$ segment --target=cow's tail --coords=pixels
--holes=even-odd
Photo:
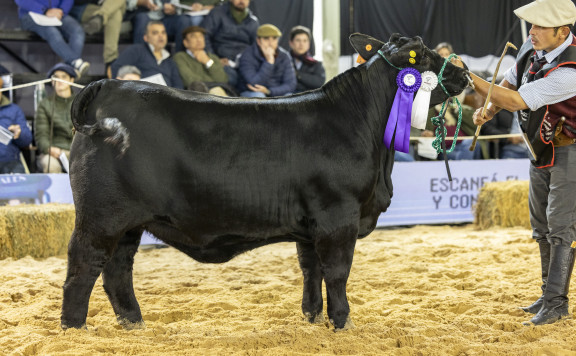
[[[127,128],[123,125],[121,121],[116,118],[97,118],[95,114],[88,113],[87,109],[96,97],[104,85],[106,85],[106,80],[101,80],[90,84],[81,91],[75,98],[72,104],[71,111],[71,120],[76,131],[89,136],[99,136],[104,137],[104,141],[116,147],[120,150],[120,156],[122,156],[130,146],[129,135]]]

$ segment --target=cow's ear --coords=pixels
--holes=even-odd
[[[366,61],[370,59],[384,44],[384,43],[372,37],[363,34],[357,33],[352,33],[349,38],[350,42],[353,47],[358,53],[361,58]]]

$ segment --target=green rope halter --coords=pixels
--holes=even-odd
[[[436,126],[435,133],[436,136],[432,143],[433,148],[435,149],[437,153],[442,153],[442,137],[446,137],[447,131],[446,127],[442,125],[440,120],[444,120],[443,115],[445,111],[445,107],[448,101],[447,99],[442,105],[439,115],[431,118],[431,122]],[[452,153],[456,146],[456,143],[462,120],[462,108],[461,104],[458,99],[455,97],[453,98],[458,106],[458,117],[457,126],[454,135],[454,139],[450,148],[445,150],[448,153]],[[452,58],[457,57],[457,54],[452,54],[446,58],[444,63],[438,75],[438,82],[445,94],[450,98],[450,95],[445,88],[442,83],[443,77],[443,72],[447,64]],[[443,133],[441,129],[441,128],[443,128]]]

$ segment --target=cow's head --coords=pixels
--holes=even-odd
[[[403,37],[398,34],[393,34],[390,38],[388,44],[371,37],[363,34],[355,33],[350,36],[350,41],[352,45],[363,59],[370,62],[379,60],[400,68],[412,67],[420,72],[431,71],[438,75],[445,63],[445,59],[435,52],[426,47],[423,43],[421,38],[417,36],[412,38]],[[471,82],[469,77],[467,68],[461,68],[456,66],[449,62],[446,65],[442,74],[442,83],[451,97],[462,92]],[[439,84],[431,93],[431,106],[440,103],[448,98]],[[414,64],[409,61],[412,57]]]

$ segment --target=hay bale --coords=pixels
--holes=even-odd
[[[521,227],[530,228],[528,200],[529,185],[529,181],[505,181],[485,184],[480,190],[475,208],[475,225],[482,230],[495,226],[506,227]]]
[[[45,204],[41,205],[21,205],[0,207],[0,260],[8,257],[17,258],[28,256],[40,258],[58,255],[66,253],[68,243],[74,227],[75,212],[73,204]]]

